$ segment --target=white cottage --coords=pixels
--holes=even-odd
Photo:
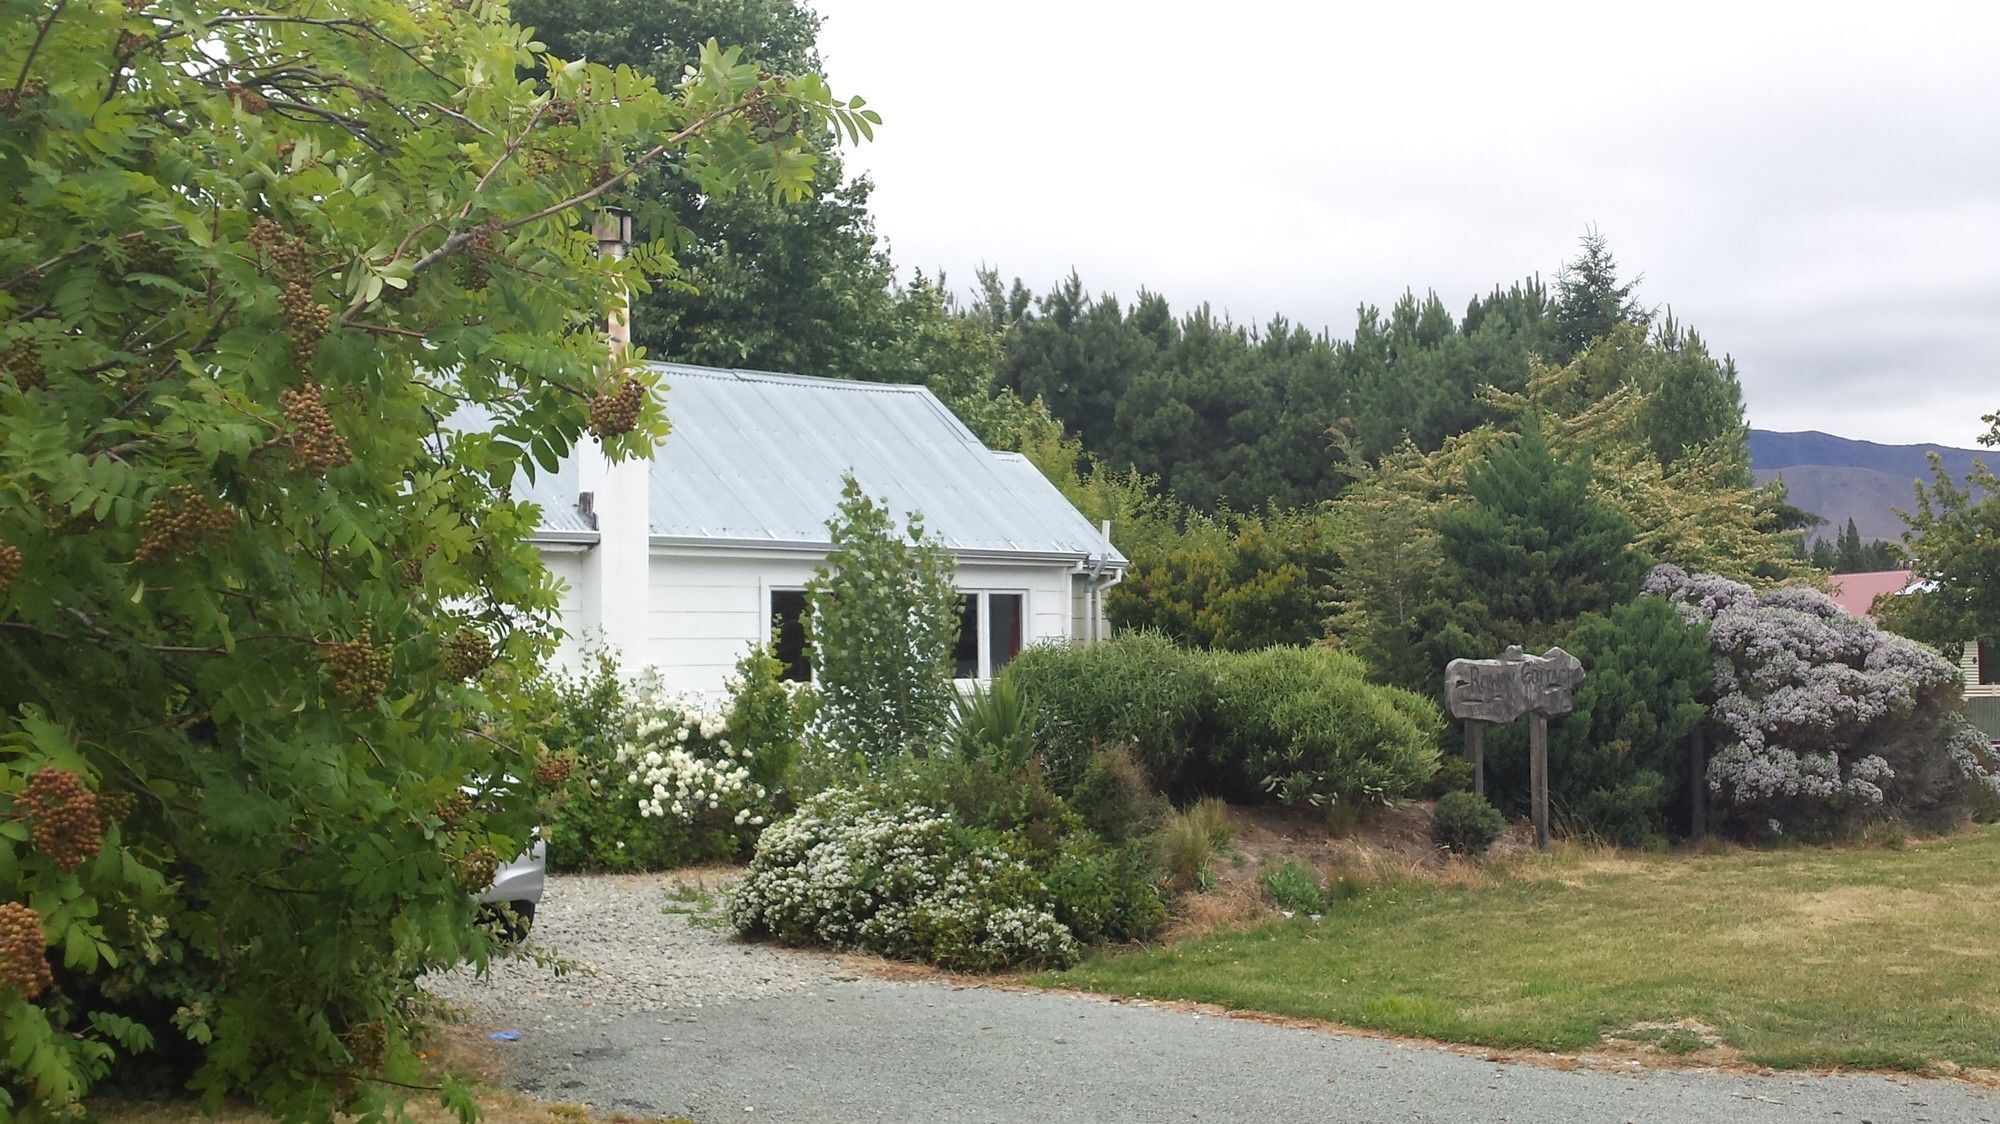
[[[802,646],[803,589],[831,548],[825,522],[836,512],[843,475],[852,473],[869,495],[886,500],[899,519],[921,511],[926,528],[954,553],[964,610],[956,663],[961,680],[984,681],[1027,645],[1044,642],[1089,642],[1108,636],[1103,594],[1122,578],[1128,560],[1024,456],[988,450],[927,388],[676,365],[654,365],[663,378],[672,433],[651,461],[611,465],[588,444],[558,470],[522,487],[544,512],[535,542],[552,571],[568,583],[561,614],[569,638],[558,658],[573,667],[587,643],[602,642],[629,667],[654,665],[672,690],[717,691],[745,651],[777,630],[778,653],[796,678],[807,675]]]

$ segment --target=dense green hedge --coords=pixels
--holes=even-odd
[[[1433,702],[1414,693],[1372,684],[1360,659],[1328,648],[1270,648],[1248,653],[1185,650],[1152,633],[1134,633],[1094,646],[1032,648],[1010,664],[1003,676],[1020,687],[1032,705],[1039,752],[1056,788],[1067,793],[1081,782],[1092,753],[1103,746],[1129,746],[1156,785],[1176,795],[1221,794],[1235,799],[1327,804],[1413,795],[1435,771],[1443,718]]]
[[[1002,677],[1018,685],[1034,707],[1036,735],[1044,766],[1059,789],[1066,791],[1080,780],[1094,750],[1101,745],[1127,745],[1156,787],[1171,788],[1184,776],[1192,747],[1206,739],[1204,725],[1213,718],[1216,703],[1214,674],[1205,653],[1183,649],[1156,633],[1136,632],[1093,646],[1039,645],[1020,654],[1005,669]]]

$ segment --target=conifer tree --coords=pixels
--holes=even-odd
[[[1581,255],[1566,264],[1559,275],[1554,331],[1557,360],[1565,362],[1622,323],[1647,325],[1651,315],[1632,298],[1640,279],[1620,281],[1616,260],[1605,237],[1593,227],[1581,238]]]
[[[1559,460],[1551,451],[1538,428],[1531,424],[1520,434],[1505,439],[1465,471],[1469,503],[1445,509],[1435,521],[1445,567],[1435,598],[1451,607],[1448,624],[1429,641],[1437,671],[1452,657],[1489,657],[1511,643],[1534,649],[1556,641],[1569,624],[1586,612],[1607,612],[1635,596],[1647,564],[1632,548],[1634,528],[1630,520],[1592,495],[1590,461],[1582,456]]]

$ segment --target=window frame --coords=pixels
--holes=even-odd
[[[762,597],[764,634],[759,643],[768,644],[770,654],[784,665],[780,672],[780,681],[811,684],[814,680],[810,654],[810,637],[805,628],[805,621],[810,612],[810,594],[804,584],[771,583],[767,581],[762,583]],[[801,650],[804,672],[803,679],[790,678],[791,665],[785,661],[778,648],[778,615],[775,605],[776,595],[793,593],[801,595],[800,622],[803,642]]]
[[[993,620],[990,600],[994,596],[1010,596],[1019,598],[1020,610],[1019,619],[1023,652],[1028,647],[1031,616],[1031,592],[1024,588],[981,588],[976,589],[958,589],[959,596],[972,598],[975,605],[975,649],[976,655],[975,676],[971,678],[958,677],[954,665],[954,682],[964,689],[977,684],[991,683],[994,675],[991,646]]]

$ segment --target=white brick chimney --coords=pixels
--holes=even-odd
[[[592,493],[599,540],[589,559],[594,580],[582,583],[578,593],[586,601],[584,619],[596,628],[627,674],[656,661],[650,649],[650,459],[635,459],[612,464],[594,440],[579,448],[580,490]],[[602,256],[624,259],[632,241],[632,217],[620,209],[606,208],[592,226]],[[631,346],[629,292],[608,315],[607,330],[614,362],[624,356]]]

